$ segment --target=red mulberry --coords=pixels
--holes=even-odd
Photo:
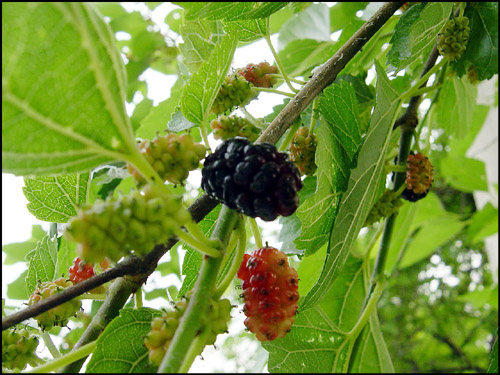
[[[403,198],[409,201],[414,202],[425,197],[427,194],[433,182],[433,167],[428,158],[424,155],[420,153],[414,154],[410,153],[407,160],[406,183],[406,188],[402,194]]]
[[[252,83],[255,87],[259,87],[268,88],[273,87],[275,83],[276,85],[277,79],[270,74],[276,74],[278,71],[277,66],[271,65],[267,62],[262,62],[258,64],[248,64],[245,68],[237,69],[236,73],[244,77],[248,82]]]

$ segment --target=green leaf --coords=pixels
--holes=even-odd
[[[84,3],[4,3],[2,7],[2,129],[2,171],[19,175],[34,175],[61,174],[87,171],[107,161],[126,158],[135,146],[131,125],[125,111],[125,73],[122,60],[115,46],[109,27],[91,5]]]
[[[191,290],[197,279],[202,262],[202,257],[201,253],[194,249],[183,243],[183,248],[187,250],[184,259],[182,267],[182,274],[186,276],[180,289],[178,295],[181,296]],[[215,226],[220,211],[221,205],[219,204],[201,221],[197,224],[205,235],[205,236],[210,237]]]
[[[174,31],[175,33],[180,34],[180,27],[183,21],[183,17],[184,11],[183,9],[175,9],[170,12],[169,12],[165,18],[164,22],[169,26],[170,30]]]
[[[35,249],[26,255],[26,260],[29,262],[28,271],[25,281],[26,281],[26,288],[28,295],[31,295],[35,289],[38,282],[53,281],[57,276],[56,272],[57,270],[57,258],[58,246],[57,239],[53,238],[51,239],[47,234],[43,239],[39,241]]]
[[[191,20],[203,18],[211,20],[223,20],[230,21],[255,19],[268,17],[275,12],[286,6],[288,2],[221,2],[173,2],[173,4],[183,7],[186,11],[185,16],[187,20]]]
[[[477,91],[477,87],[469,83],[465,77],[461,79],[455,76],[446,79],[440,93],[439,100],[436,104],[437,119],[439,126],[448,134],[453,137],[461,138],[468,134],[469,129],[473,121],[473,117],[476,104]]]
[[[496,338],[490,354],[490,363],[488,368],[487,373],[498,373],[498,330],[497,328]]]
[[[227,21],[223,21],[224,29],[228,34],[232,33],[236,33],[238,36],[238,40],[242,42],[250,42],[261,38],[268,33],[267,32],[266,21],[263,19],[258,19],[254,20]]]
[[[183,39],[183,43],[179,44],[179,48],[184,58],[183,62],[191,73],[196,72],[204,61],[207,61],[216,45],[220,40],[224,31],[219,30],[219,23],[205,20],[200,20],[198,21],[187,21],[182,25],[180,27],[180,32]]]
[[[189,129],[197,125],[193,123],[185,118],[180,108],[177,108],[175,112],[173,113],[169,122],[168,122],[167,126],[169,130],[174,132],[178,132]]]
[[[78,256],[76,249],[77,245],[76,243],[67,241],[64,237],[59,237],[58,239],[57,256],[57,260],[55,274],[55,278],[65,276],[69,276],[69,269],[73,264],[74,259]]]
[[[153,139],[158,131],[164,130],[167,126],[167,124],[170,120],[175,109],[179,104],[184,82],[180,79],[177,79],[175,83],[170,90],[170,94],[169,98],[161,102],[150,110],[149,113],[145,118],[141,120],[140,125],[136,132],[136,136],[145,139]]]
[[[498,310],[498,283],[494,287],[490,287],[479,290],[477,289],[471,292],[466,293],[458,296],[457,300],[465,302],[472,304],[475,309],[482,309],[487,303],[493,310]]]
[[[330,14],[328,6],[325,4],[313,4],[303,11],[289,19],[281,28],[278,38],[278,51],[282,50],[287,44],[294,40],[309,39],[319,41],[331,41],[330,34]]]
[[[478,241],[482,239],[498,232],[498,208],[493,207],[493,206],[489,201],[480,211],[476,211],[472,217],[469,225],[466,232],[468,240],[472,243],[476,243]]]
[[[438,247],[443,245],[446,243],[461,230],[465,223],[461,222],[451,215],[445,215],[429,221],[426,225],[422,226],[418,232],[414,235],[409,243],[399,264],[399,268],[404,268],[412,265],[423,259],[425,259],[431,255]]]
[[[150,112],[153,106],[153,102],[151,99],[145,98],[140,102],[140,103],[136,104],[134,111],[131,117],[131,120],[132,126],[135,132],[139,127],[141,122]]]
[[[444,158],[440,160],[440,169],[442,172],[442,176],[445,178],[446,182],[456,189],[466,192],[471,192],[478,190],[487,191],[488,189],[486,175],[486,168],[484,162],[476,159],[468,158],[464,156],[458,156],[449,154]]]
[[[422,54],[425,49],[436,43],[436,39],[437,35],[448,20],[454,5],[452,2],[430,2],[425,6],[416,22],[411,25],[409,39],[409,46],[411,53],[410,60]]]
[[[364,10],[368,4],[368,2],[337,2],[334,6],[330,7],[330,31],[333,32],[338,30],[342,30],[350,23],[354,20],[361,20],[356,14],[359,10]]]
[[[393,124],[396,118],[400,103],[399,95],[390,84],[383,68],[376,61],[377,81],[377,101],[363,145],[359,153],[357,165],[350,175],[347,191],[343,193],[333,227],[330,235],[328,252],[322,273],[316,284],[304,299],[301,309],[305,310],[315,305],[331,287],[338,273],[342,268],[349,252],[363,225],[370,209],[374,203],[375,195],[378,186],[381,182],[386,152],[391,134]]]
[[[294,40],[287,44],[285,48],[278,52],[278,55],[283,65],[285,71],[291,76],[307,75],[305,73],[311,70],[331,57],[339,47],[337,43],[331,42],[320,42],[309,39],[302,39],[300,40]]]
[[[233,33],[222,38],[220,43],[215,47],[209,59],[202,64],[198,71],[195,72],[189,82],[185,87],[181,99],[181,107],[183,115],[190,121],[196,124],[202,124],[206,118],[217,95],[220,87],[229,69],[237,43],[237,37]]]
[[[28,272],[26,269],[15,281],[11,282],[7,285],[7,297],[10,299],[23,300],[25,301],[29,299],[29,296],[26,290],[26,284],[25,280]]]
[[[112,320],[107,326],[97,340],[97,346],[87,366],[87,373],[151,373],[156,372],[156,368],[150,365],[148,357],[149,353],[148,349],[144,345],[144,337],[151,329],[151,322],[153,318],[161,316],[161,312],[150,308],[143,307],[136,309],[131,309],[127,308],[120,310],[120,315]]]
[[[426,5],[426,3],[421,3],[413,6],[403,13],[400,18],[394,29],[394,33],[390,40],[391,48],[387,55],[387,63],[392,65],[400,70],[410,63],[411,52],[409,46],[410,27],[418,20],[423,9]]]
[[[454,68],[460,76],[464,75],[471,64],[475,67],[479,80],[491,79],[493,75],[498,73],[498,2],[476,2],[478,3],[469,3],[463,15],[469,18],[469,26],[471,30],[469,41],[465,52],[460,60],[453,63]]]
[[[24,177],[25,186],[22,191],[29,202],[27,206],[30,213],[40,220],[58,223],[66,223],[71,217],[76,216],[78,207],[87,202],[87,192],[90,182],[90,172],[56,176],[41,176],[32,178]]]
[[[27,254],[31,251],[36,248],[38,242],[44,238],[48,234],[43,230],[41,225],[32,225],[32,235],[30,239],[24,242],[7,244],[2,246],[2,250],[6,255],[3,264],[7,265],[11,265],[18,262],[25,262],[25,258]]]
[[[270,352],[268,366],[270,372],[293,373],[327,373],[346,372],[350,362],[361,372],[366,372],[380,368],[379,372],[393,371],[391,362],[384,345],[375,311],[367,324],[370,329],[367,337],[362,338],[362,346],[356,358],[350,358],[352,347],[356,338],[349,336],[348,332],[354,327],[359,317],[363,302],[368,273],[364,270],[362,261],[351,256],[347,260],[345,266],[323,299],[312,308],[297,315],[291,331],[284,338],[262,343],[263,347]],[[302,281],[307,276],[299,271],[299,277]]]

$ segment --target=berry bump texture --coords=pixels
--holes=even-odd
[[[228,111],[232,111],[235,106],[243,106],[247,104],[256,97],[257,97],[258,93],[255,88],[254,85],[249,82],[241,75],[234,73],[233,74],[226,76],[222,84],[211,108],[211,112],[217,115]]]
[[[182,184],[186,179],[190,171],[198,168],[201,159],[205,158],[206,148],[201,144],[195,143],[193,137],[189,134],[183,134],[179,135],[171,133],[164,136],[155,137],[152,141],[146,140],[141,141],[138,145],[139,150],[153,168],[163,180],[163,182],[168,181],[174,184]],[[132,165],[128,164],[128,170],[132,174],[137,185],[141,186],[147,183],[144,177]]]
[[[219,145],[214,152],[206,158],[202,174],[201,186],[207,194],[217,199],[230,208],[251,217],[259,217],[266,221],[273,221],[278,215],[289,216],[297,209],[299,201],[297,193],[302,187],[299,172],[293,163],[287,160],[288,156],[284,153],[278,152],[274,145],[266,143],[254,144],[244,138],[235,138],[226,141]]]
[[[177,328],[189,302],[192,292],[190,292],[180,300],[170,309],[164,312],[162,316],[154,318],[151,323],[151,331],[144,337],[144,344],[149,351],[149,360],[152,365],[159,366],[168,349]],[[215,343],[217,335],[223,333],[227,332],[230,315],[231,305],[228,299],[223,299],[218,301],[210,300],[207,313],[202,318],[203,324],[202,329],[196,334],[201,334],[205,328],[209,330],[205,345],[211,345]]]
[[[433,182],[433,167],[428,158],[424,155],[420,153],[413,154],[413,152],[411,152],[407,159],[406,184],[406,189],[401,193],[402,198],[412,202],[418,201],[426,196]]]
[[[247,317],[244,322],[247,329],[254,333],[259,341],[271,341],[283,337],[291,330],[297,309],[298,293],[298,276],[296,270],[289,266],[286,254],[275,248],[267,246],[256,250],[250,254],[245,254],[243,260],[237,273],[237,277],[242,280],[242,284],[244,303],[244,312]]]
[[[277,74],[278,70],[277,66],[271,65],[267,62],[262,62],[258,64],[249,64],[244,68],[237,69],[236,73],[244,77],[247,81],[251,83],[256,87],[271,88],[276,84],[277,80],[276,78],[271,76],[271,74]]]
[[[70,317],[75,315],[81,307],[81,301],[75,299],[66,302],[34,317],[37,321],[40,328],[44,331],[48,331],[55,326],[65,327],[68,322]],[[74,284],[72,282],[62,277],[56,280],[49,282],[44,282],[39,284],[29,298],[28,305],[30,306],[42,300],[61,292]]]
[[[439,35],[437,47],[440,54],[450,61],[459,60],[466,49],[470,34],[469,19],[466,17],[457,17],[448,21]]]
[[[139,255],[143,255],[152,250],[155,245],[164,242],[173,235],[176,228],[180,227],[190,220],[190,213],[182,206],[182,198],[178,196],[165,194],[160,188],[154,185],[146,185],[143,189],[144,195],[136,190],[125,196],[96,201],[92,206],[85,208],[69,221],[66,231],[68,238],[79,243],[77,250],[82,260],[94,264],[103,261],[105,257],[114,262],[134,251]]]
[[[221,115],[216,119],[211,122],[211,127],[213,130],[215,139],[221,139],[225,140],[239,136],[247,139],[252,142],[256,140],[260,134],[260,130],[245,119],[235,116],[227,116]]]
[[[13,329],[10,329],[2,331],[2,367],[12,370],[16,369],[19,370],[24,370],[29,361],[35,358],[35,352],[39,342],[37,337],[33,335],[30,335],[29,331],[25,329],[19,330]]]
[[[366,218],[364,226],[370,226],[374,223],[379,221],[397,212],[403,203],[399,197],[395,192],[387,188],[385,191],[373,207]]]
[[[315,154],[317,146],[317,143],[315,135],[309,131],[307,127],[302,126],[297,131],[291,140],[290,151],[290,159],[295,164],[302,175],[312,176],[317,168],[315,161]]]

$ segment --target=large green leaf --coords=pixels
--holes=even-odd
[[[309,39],[300,39],[298,40],[294,40],[287,44],[285,48],[280,51],[278,55],[283,65],[284,70],[291,76],[296,76],[303,75],[332,56],[338,48],[337,43],[331,42],[320,42]]]
[[[442,171],[442,175],[451,186],[459,190],[470,192],[477,190],[487,191],[488,189],[486,175],[486,167],[484,162],[480,160],[449,154],[444,158],[440,160],[440,170]]]
[[[144,337],[151,329],[151,322],[153,318],[161,316],[161,312],[150,308],[143,307],[138,309],[132,309],[128,308],[120,310],[120,315],[111,321],[104,330],[98,339],[96,348],[87,366],[87,373],[151,373],[156,372],[156,368],[149,364],[149,351],[144,345]]]
[[[473,121],[473,117],[476,104],[477,91],[477,87],[469,83],[465,77],[461,79],[455,76],[446,79],[444,83],[436,106],[437,118],[439,127],[443,129],[451,136],[461,138],[468,134],[468,131]]]
[[[381,181],[385,159],[386,150],[388,146],[393,124],[396,118],[400,103],[400,99],[397,92],[391,85],[383,68],[376,61],[377,81],[377,99],[366,137],[359,153],[357,165],[350,175],[347,190],[342,196],[336,218],[330,235],[328,252],[321,275],[316,284],[305,298],[301,307],[305,310],[315,305],[331,287],[338,273],[342,268],[349,252],[363,225],[370,209],[374,203],[375,193]]]
[[[474,243],[486,237],[498,232],[498,208],[495,208],[489,201],[480,211],[476,211],[472,217],[469,225],[467,229],[467,237],[470,242]]]
[[[47,233],[43,230],[41,225],[32,225],[32,235],[30,239],[24,242],[18,243],[13,243],[7,244],[2,246],[2,250],[6,255],[2,264],[9,265],[13,264],[17,262],[25,262],[25,256],[31,251],[36,248],[37,244],[41,239],[45,237]]]
[[[288,4],[286,2],[216,2],[174,2],[173,4],[179,5],[185,9],[185,16],[187,20],[191,20],[203,18],[211,20],[223,20],[230,21],[255,19],[268,17]]]
[[[269,342],[264,342],[263,347],[269,351],[269,360],[268,367],[270,372],[299,373],[327,373],[346,372],[350,362],[358,372],[393,372],[391,361],[386,349],[375,312],[373,312],[367,324],[368,330],[361,338],[361,345],[355,357],[351,357],[352,349],[356,338],[348,333],[356,324],[360,315],[369,275],[366,268],[362,261],[351,256],[347,259],[346,264],[331,288],[321,301],[310,309],[297,315],[291,331],[284,338]],[[309,265],[299,267],[299,279],[304,279],[310,272],[304,273],[305,268],[318,271],[317,264],[308,260],[315,256],[304,259]]]
[[[317,175],[317,188],[316,193],[305,201],[298,209],[297,216],[302,223],[300,236],[294,241],[298,249],[305,249],[308,256],[318,250],[324,242],[328,239],[338,206],[338,201],[342,192],[346,190],[350,171],[354,166],[354,157],[361,143],[361,135],[357,118],[358,113],[356,96],[352,85],[342,80],[340,84],[334,84],[325,89],[319,100],[319,111],[324,119],[317,133],[318,144],[316,153]]]
[[[490,79],[493,75],[498,73],[498,2],[476,2],[474,3],[468,3],[464,16],[469,18],[471,31],[469,41],[465,52],[460,60],[453,64],[460,76],[463,75],[471,64],[475,67],[479,80]]]
[[[313,4],[303,11],[289,19],[281,28],[278,38],[278,51],[282,50],[288,43],[294,40],[309,39],[319,41],[331,41],[330,34],[330,15],[328,5],[319,3],[321,4]]]
[[[365,9],[369,2],[337,2],[334,6],[330,7],[330,31],[332,32],[343,29],[351,22],[356,19],[362,20],[356,15],[358,11]]]
[[[24,177],[25,186],[23,192],[29,202],[27,208],[37,219],[50,222],[61,223],[66,223],[71,217],[76,216],[78,207],[87,202],[87,192],[90,182],[90,172],[58,176],[43,176],[31,178]]]
[[[184,89],[181,99],[181,104],[182,114],[190,121],[196,124],[201,124],[207,117],[213,103],[218,93],[223,80],[227,73],[231,63],[237,42],[237,36],[234,34],[228,34],[222,38],[219,44],[215,47],[210,56],[193,75],[188,84]]]
[[[122,60],[115,46],[109,27],[91,5],[84,3],[2,3],[2,171],[19,175],[61,174],[87,171],[107,161],[126,158],[135,146],[131,125],[125,111],[125,73]]]

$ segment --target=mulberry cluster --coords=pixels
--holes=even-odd
[[[92,263],[85,263],[80,257],[76,257],[73,262],[73,265],[69,269],[69,278],[72,283],[76,284],[86,280],[94,276],[95,272]],[[97,294],[101,294],[105,292],[106,288],[102,285],[99,286],[89,291],[91,293]]]
[[[137,253],[143,255],[152,250],[155,245],[164,242],[173,235],[175,229],[180,227],[190,220],[190,213],[183,207],[181,197],[163,193],[160,188],[154,185],[146,185],[143,190],[144,196],[138,191],[133,191],[128,195],[117,198],[110,198],[105,201],[99,200],[89,207],[85,208],[69,221],[66,231],[69,239],[79,242],[78,250],[81,258],[84,262],[97,263],[103,261],[105,257],[116,263],[122,256],[129,254],[133,250]]]
[[[447,59],[451,61],[460,59],[463,53],[466,49],[470,34],[469,19],[466,17],[457,17],[448,21],[439,35],[438,44],[437,44],[439,53]]]
[[[369,226],[376,222],[397,212],[403,203],[399,197],[395,192],[387,188],[383,194],[375,204],[369,213],[365,221],[364,226]]]
[[[35,352],[39,343],[37,337],[33,335],[30,335],[29,331],[24,329],[22,330],[10,329],[2,331],[2,367],[13,370],[16,369],[23,370],[30,361],[35,358]]]
[[[252,84],[239,74],[235,73],[225,77],[217,96],[210,111],[217,115],[231,110],[237,106],[243,106],[247,104],[256,97],[258,93]]]
[[[278,71],[277,66],[271,65],[267,62],[262,62],[258,64],[249,64],[244,68],[237,69],[236,73],[244,77],[248,82],[252,83],[255,87],[259,87],[268,88],[273,87],[275,83],[276,85],[277,79],[270,74],[277,74]]]
[[[246,253],[236,276],[243,281],[242,285],[244,302],[244,312],[247,317],[244,322],[245,326],[254,333],[259,341],[271,341],[285,336],[291,329],[297,309],[298,293],[298,276],[296,270],[289,266],[286,254],[272,247],[264,247],[256,250],[250,255]]]
[[[299,201],[297,191],[301,189],[302,185],[299,172],[293,163],[287,160],[287,155],[276,150],[275,146],[267,143],[259,144],[253,144],[244,138],[235,138],[226,141],[219,145],[213,154],[207,156],[202,173],[202,180],[201,185],[207,194],[217,199],[232,209],[251,217],[259,217],[267,221],[273,221],[278,215],[289,216],[297,209]]]
[[[221,115],[216,119],[211,122],[211,127],[214,132],[214,139],[221,139],[225,140],[239,136],[247,139],[252,142],[256,140],[260,134],[260,130],[245,119],[235,116],[227,116]]]
[[[420,153],[414,154],[411,152],[407,159],[406,184],[406,189],[401,193],[402,198],[412,202],[418,201],[426,196],[433,182],[433,167],[428,158],[424,155]]]
[[[297,131],[291,140],[290,151],[290,158],[295,164],[302,175],[312,176],[316,170],[317,167],[315,163],[315,155],[317,144],[315,135],[309,131],[307,127],[302,126]]]
[[[81,301],[77,300],[70,300],[47,311],[36,316],[35,318],[37,321],[40,328],[44,331],[52,329],[55,326],[65,327],[68,322],[70,317],[75,315],[81,306]],[[29,299],[28,304],[30,306],[42,300],[61,292],[68,287],[73,286],[72,282],[64,278],[60,278],[50,282],[44,282],[38,285]]]
[[[138,146],[141,153],[164,181],[169,181],[175,184],[182,184],[184,180],[188,177],[189,171],[198,168],[201,159],[205,158],[206,149],[202,144],[196,143],[191,135],[187,134],[178,135],[172,133],[165,136],[156,137],[153,141],[145,140],[141,141]],[[145,185],[146,181],[139,171],[135,169],[132,165],[128,164],[128,170],[134,177],[134,179],[138,185]]]
[[[191,292],[174,305],[173,309],[167,311],[160,317],[154,318],[151,323],[151,330],[144,339],[144,344],[149,351],[149,362],[155,366],[159,366],[167,350],[189,302]],[[210,345],[215,343],[217,335],[226,332],[230,318],[230,311],[232,307],[228,299],[223,299],[218,301],[211,300],[207,313],[203,318],[203,329],[210,329],[205,345]]]

